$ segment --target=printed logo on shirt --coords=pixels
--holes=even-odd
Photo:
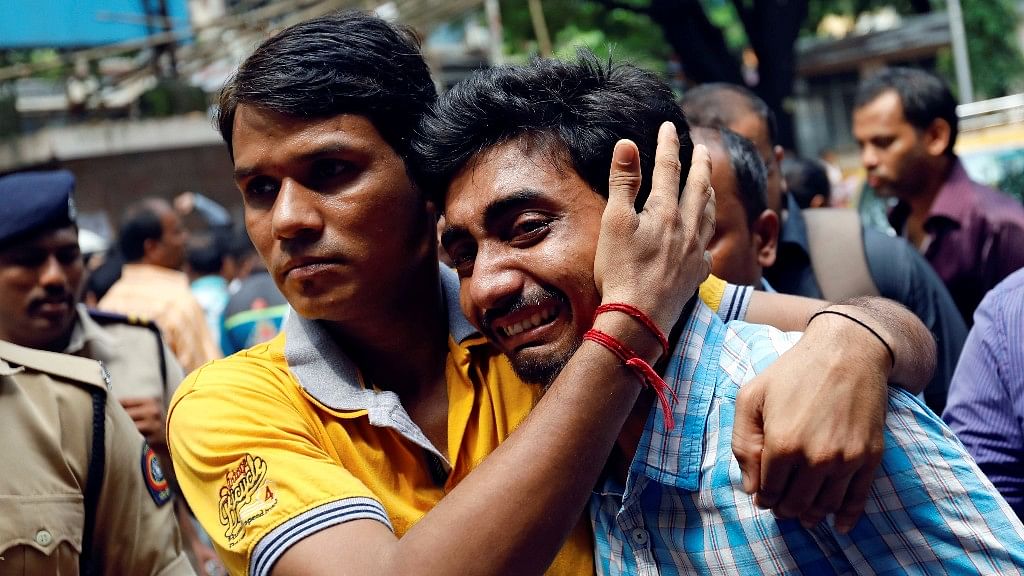
[[[229,546],[233,546],[241,540],[245,533],[245,528],[256,519],[262,516],[276,505],[277,499],[273,489],[273,484],[268,478],[268,464],[261,458],[247,453],[237,467],[228,471],[225,477],[226,482],[219,490],[219,516],[221,524],[225,527],[225,537]]]
[[[143,441],[141,467],[146,487],[155,504],[159,507],[161,507],[170,501],[172,494],[167,480],[163,472],[158,458],[152,449]]]

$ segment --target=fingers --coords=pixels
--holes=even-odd
[[[755,496],[755,504],[762,509],[774,509],[782,498],[791,482],[791,478],[797,469],[793,458],[772,452],[767,446],[762,454],[761,466],[760,489]]]
[[[662,205],[669,206],[674,206],[678,201],[680,186],[681,162],[679,158],[679,149],[680,145],[677,131],[675,125],[670,122],[663,122],[659,130],[655,155],[655,164],[653,169],[650,194],[645,204],[645,210],[653,210]]]
[[[762,388],[755,379],[741,390],[737,397],[733,431],[732,447],[741,471],[744,491],[748,494],[755,494],[760,488],[762,452],[764,444],[763,417],[763,399]]]
[[[635,143],[629,140],[620,140],[615,145],[609,177],[609,204],[620,208],[626,206],[632,211],[642,180],[638,149]]]
[[[826,515],[838,511],[843,503],[847,490],[854,475],[852,471],[849,473],[830,477],[822,483],[821,489],[808,510],[800,515],[801,524],[806,528],[812,527],[823,521]]]
[[[790,481],[779,498],[773,509],[777,516],[783,518],[793,518],[801,515],[810,509],[821,489],[825,478],[823,471],[819,467],[795,465],[791,467]]]
[[[844,534],[850,531],[854,526],[864,510],[867,498],[869,494],[877,464],[863,467],[851,478],[842,506],[835,515],[835,527],[839,532]]]

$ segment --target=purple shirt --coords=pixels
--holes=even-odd
[[[971,180],[958,159],[953,162],[949,175],[938,192],[924,226],[931,238],[923,253],[947,287],[968,325],[975,309],[986,293],[1008,275],[1024,266],[1024,207],[1015,199]],[[909,207],[901,201],[890,214],[890,221],[895,229],[902,234],[909,214]]]
[[[1006,499],[1019,517],[1024,518],[1024,269],[1011,275],[985,296],[975,313],[975,323],[964,346],[960,360],[951,382],[943,418],[957,435],[998,490]]]

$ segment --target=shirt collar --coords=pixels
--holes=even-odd
[[[353,411],[370,410],[372,423],[377,412],[390,410],[398,402],[397,395],[389,391],[377,391],[364,386],[356,365],[336,343],[322,323],[304,318],[290,309],[284,328],[286,333],[285,356],[290,370],[307,394],[326,407],[341,411]],[[440,277],[442,290],[447,310],[450,336],[459,344],[480,335],[462,314],[459,302],[459,282],[455,272],[441,264]]]
[[[929,210],[929,220],[936,217],[948,219],[957,224],[967,219],[969,213],[974,205],[973,184],[958,157],[953,162],[948,175],[939,190]]]
[[[718,367],[726,326],[704,303],[698,302],[687,323],[665,371],[664,378],[676,395],[674,406],[675,427],[671,431],[666,430],[659,406],[656,402],[649,416],[630,469],[626,492],[627,497],[637,479],[644,476],[662,484],[675,486],[688,490],[697,490],[710,406],[720,373]]]

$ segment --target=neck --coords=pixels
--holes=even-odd
[[[392,301],[367,309],[357,317],[343,323],[328,323],[327,328],[334,338],[356,363],[370,383],[377,388],[394,391],[402,397],[420,395],[430,383],[443,382],[448,336],[447,312],[436,265],[422,267]]]
[[[905,201],[911,209],[911,218],[922,222],[927,218],[935,199],[947,178],[953,166],[953,158],[944,155],[940,158],[936,158],[930,169],[924,171],[923,178],[919,183],[919,187],[905,198]]]

